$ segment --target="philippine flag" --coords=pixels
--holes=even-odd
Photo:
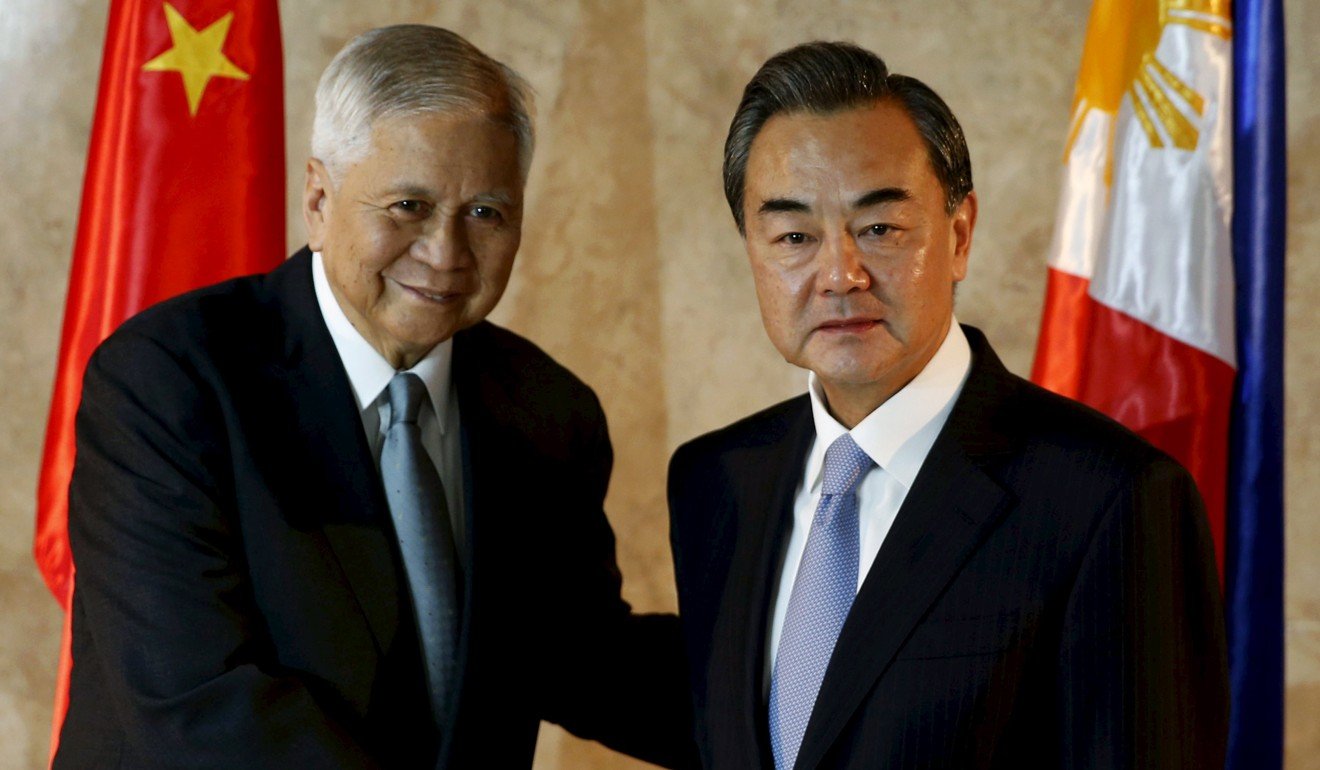
[[[1065,158],[1064,186],[1049,261],[1048,288],[1033,380],[1111,415],[1178,459],[1192,472],[1204,497],[1224,581],[1232,700],[1228,768],[1277,768],[1283,765],[1283,321],[1286,191],[1283,16],[1281,0],[1198,0],[1095,0],[1081,64]]]
[[[1050,253],[1047,295],[1032,380],[1111,415],[1183,463],[1194,476],[1205,501],[1221,569],[1223,563],[1229,420],[1236,364],[1231,223],[1233,182],[1231,85],[1232,29],[1227,0],[1097,0],[1093,7],[1079,75],[1065,159],[1064,186]]]

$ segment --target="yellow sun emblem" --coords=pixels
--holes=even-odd
[[[1072,122],[1065,156],[1070,154],[1087,113],[1094,109],[1117,115],[1123,95],[1127,94],[1135,116],[1154,148],[1167,146],[1159,126],[1175,147],[1188,151],[1196,148],[1200,134],[1192,116],[1201,117],[1206,100],[1155,56],[1166,25],[1177,24],[1225,39],[1231,39],[1230,0],[1098,0],[1093,4],[1072,113]]]

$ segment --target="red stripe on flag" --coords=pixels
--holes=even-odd
[[[72,672],[72,612],[65,611],[62,628],[54,705],[54,713],[48,761],[52,767],[59,742],[60,733],[68,708],[70,679]],[[70,594],[62,600],[65,607],[71,604],[72,578],[69,582]]]
[[[1048,320],[1041,326],[1031,377],[1032,381],[1070,398],[1077,399],[1085,373],[1085,352],[1091,332],[1095,303],[1087,295],[1089,280],[1050,268],[1047,272],[1048,276],[1043,318]]]
[[[1084,403],[1112,417],[1178,460],[1191,472],[1204,499],[1221,574],[1223,570],[1228,431],[1230,409],[1235,372],[1226,362],[1178,341],[1125,314],[1098,303],[1086,294],[1089,280],[1050,269],[1044,318],[1031,379],[1040,385]]]

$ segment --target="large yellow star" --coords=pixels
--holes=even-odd
[[[164,5],[166,18],[173,44],[172,48],[149,61],[143,67],[143,71],[176,71],[181,74],[191,115],[195,116],[208,83],[212,77],[223,77],[248,81],[249,75],[237,67],[222,51],[233,17],[232,11],[199,32],[168,1]]]

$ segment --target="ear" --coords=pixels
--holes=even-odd
[[[330,176],[324,164],[318,158],[309,158],[305,169],[305,182],[302,200],[302,211],[306,227],[308,246],[313,251],[321,251],[323,247],[331,198],[334,192]]]
[[[977,219],[978,203],[975,191],[971,191],[956,208],[951,218],[953,245],[953,276],[955,282],[960,282],[966,277],[974,227]]]

